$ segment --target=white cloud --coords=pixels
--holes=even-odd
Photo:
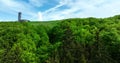
[[[60,4],[59,4],[52,8],[45,11],[46,12],[41,12],[45,15],[43,15],[44,20],[53,20],[60,19],[69,18],[73,18],[80,17],[78,18],[83,17],[107,17],[115,15],[120,13],[120,7],[119,9],[120,4],[120,1],[118,0],[98,0],[100,1],[96,0],[60,0]],[[61,9],[59,8],[62,6],[66,6],[69,8]]]
[[[33,9],[35,8],[32,6],[30,6],[32,5],[23,1],[11,0],[6,0],[8,1],[4,0],[0,0],[0,5],[1,3],[0,8],[0,12],[5,13],[12,15],[17,16],[18,11],[19,12],[22,12],[23,15],[22,16],[23,19],[27,19],[31,20],[35,19],[33,20],[38,20],[37,15],[37,11],[36,13]],[[17,21],[17,18],[16,19]]]
[[[21,11],[24,15],[23,14],[23,18],[33,20],[37,20],[41,21],[46,20],[53,20],[60,19],[69,18],[84,17],[107,17],[115,15],[120,13],[120,7],[119,9],[120,3],[120,1],[118,0],[53,0],[57,2],[59,3],[53,7],[49,9],[44,10],[46,11],[42,11],[38,9],[37,10],[37,11],[35,10],[37,6],[37,8],[41,8],[41,6],[46,6],[43,4],[47,3],[45,4],[49,3],[47,4],[55,3],[51,0],[27,0],[30,2],[28,3],[27,3],[22,0],[21,1],[19,0],[0,0],[0,12],[2,12],[10,14],[15,15],[17,16],[17,12]],[[65,7],[67,8],[60,8],[62,7],[66,6]]]
[[[39,21],[43,21],[42,14],[41,12],[38,12],[38,16],[39,20],[38,18]]]
[[[44,0],[29,0],[30,4],[34,5],[35,6],[40,7],[45,3],[48,1]]]
[[[60,0],[58,5],[54,6],[54,7],[47,10],[41,13],[43,14],[42,17],[43,20],[49,20],[62,19],[63,17],[58,14],[56,14],[58,11],[57,9],[62,6],[66,5],[68,2],[68,0]],[[54,14],[52,14],[53,12]],[[56,17],[56,15],[57,15],[57,16]],[[58,17],[58,15],[59,15],[59,16]],[[46,17],[47,17],[47,18],[46,19]]]
[[[56,6],[45,11],[44,14],[46,13],[53,12],[58,8],[66,4],[66,0],[65,1],[65,2],[62,0],[61,0],[57,6],[56,4]]]

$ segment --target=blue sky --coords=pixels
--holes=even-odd
[[[17,14],[18,12],[22,12],[22,19],[27,19],[35,21],[41,21],[56,20],[70,18],[74,18],[91,17],[96,17],[101,18],[108,17],[120,14],[120,0],[0,0],[0,21],[10,21],[17,20]]]

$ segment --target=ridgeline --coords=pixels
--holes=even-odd
[[[0,22],[0,63],[120,63],[120,15],[115,15],[117,16],[106,18],[92,18],[94,17],[86,18],[74,18],[61,20],[57,21],[39,22]]]

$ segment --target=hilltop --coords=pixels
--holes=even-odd
[[[96,18],[92,17],[86,18],[75,18],[65,19],[57,21],[36,22],[0,22],[0,63],[120,63],[120,15],[117,15],[113,17],[103,18]]]

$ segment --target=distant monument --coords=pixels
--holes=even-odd
[[[22,19],[21,18],[22,13],[20,12],[18,12],[18,21],[21,22],[30,22],[30,20]]]
[[[21,14],[23,13],[19,12],[18,13],[18,21],[21,22]]]

